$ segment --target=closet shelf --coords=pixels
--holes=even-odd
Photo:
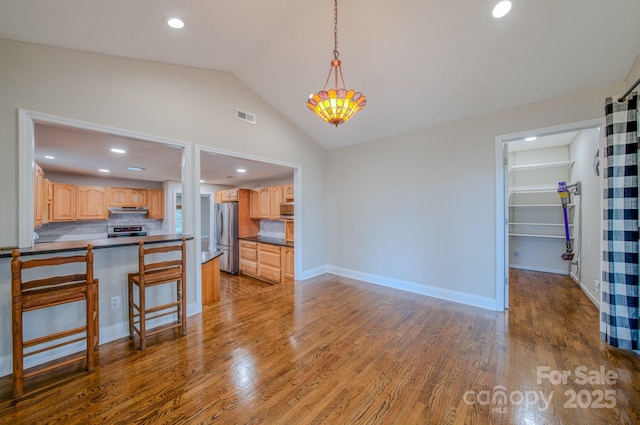
[[[558,203],[556,204],[510,204],[509,207],[562,207],[562,203]],[[574,204],[567,204],[568,207],[573,207],[576,205]]]
[[[510,167],[510,171],[520,171],[540,169],[548,168],[561,167],[567,167],[570,169],[573,165],[575,161],[561,161],[557,162],[539,163],[523,165],[514,165]]]
[[[558,239],[565,239],[565,236],[550,235],[532,234],[527,234],[509,233],[509,236],[520,237],[528,237],[539,238]],[[574,239],[573,235],[572,237],[571,235],[571,239]]]
[[[549,226],[560,227],[564,227],[564,223],[534,223],[514,222],[510,222],[509,225],[528,226]],[[573,227],[575,225],[573,224],[569,224],[569,227]]]

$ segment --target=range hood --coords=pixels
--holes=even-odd
[[[147,214],[148,212],[148,208],[146,207],[136,207],[116,206],[112,206],[108,208],[110,214],[134,213],[138,213]]]

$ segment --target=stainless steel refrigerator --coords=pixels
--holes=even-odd
[[[239,252],[238,229],[238,206],[237,202],[227,202],[215,204],[215,232],[214,245],[216,250],[220,250],[223,254],[220,258],[220,269],[226,272],[234,274],[239,272]]]

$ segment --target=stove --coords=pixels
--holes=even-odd
[[[108,238],[126,237],[147,236],[147,230],[145,225],[118,225],[116,226],[108,226],[107,235]]]

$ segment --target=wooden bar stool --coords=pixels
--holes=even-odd
[[[146,349],[146,340],[148,336],[173,328],[181,328],[181,334],[186,336],[186,238],[182,237],[182,244],[145,248],[143,240],[139,242],[139,263],[138,272],[128,274],[129,322],[130,339],[137,333],[140,339],[140,350]],[[165,284],[176,284],[176,299],[160,305],[149,307],[146,302],[148,288],[156,287]],[[176,321],[168,324],[164,324],[147,331],[147,322],[160,317],[176,314]],[[158,256],[148,259],[155,254],[165,254],[169,255],[170,259],[158,260]],[[136,303],[134,296],[134,286],[138,288],[138,302]]]
[[[93,247],[89,244],[85,255],[44,258],[22,261],[18,249],[13,250],[11,263],[12,283],[12,319],[13,341],[13,383],[14,397],[20,397],[24,390],[24,379],[82,360],[86,360],[86,370],[90,372],[94,370],[94,351],[98,343],[98,280],[93,277]],[[23,333],[23,313],[78,301],[86,301],[86,320],[83,326],[24,341]],[[86,349],[71,357],[53,361],[45,366],[32,368],[28,371],[24,371],[24,358],[33,355],[79,342],[86,339]],[[83,273],[34,279],[29,281],[23,281],[23,270],[32,269],[40,276],[54,272],[56,266],[67,265],[74,263],[84,263]],[[84,333],[82,337],[76,336]]]

